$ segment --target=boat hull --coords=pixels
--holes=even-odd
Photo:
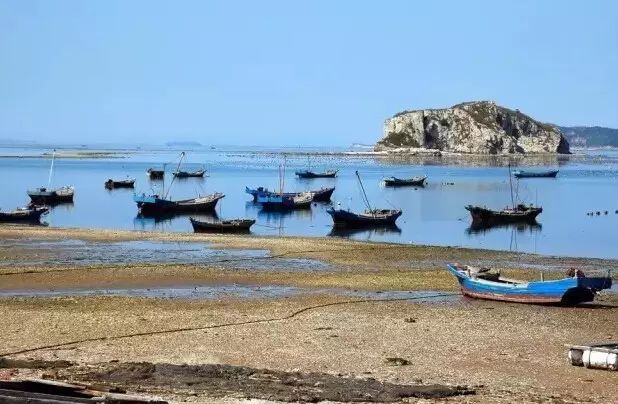
[[[512,174],[517,178],[556,178],[557,175],[559,171],[557,170],[549,170],[551,171],[537,172],[516,171]]]
[[[396,221],[402,213],[401,211],[391,211],[392,213],[387,215],[371,216],[360,215],[352,212],[340,209],[331,209],[333,208],[327,210],[327,212],[332,218],[335,226],[348,227],[352,228],[367,227],[394,226]]]
[[[5,223],[26,223],[39,222],[42,215],[48,213],[49,209],[45,207],[35,207],[33,208],[22,209],[10,212],[4,212],[0,211],[0,222]]]
[[[123,180],[119,181],[109,180],[105,182],[105,188],[109,189],[122,188],[134,188],[135,180]]]
[[[474,227],[494,226],[503,224],[522,223],[528,223],[532,224],[536,222],[537,216],[544,210],[541,208],[525,208],[525,210],[509,211],[500,211],[492,210],[476,206],[466,206],[466,208],[470,213]]]
[[[394,177],[389,178],[385,178],[383,183],[387,186],[397,187],[398,186],[421,186],[421,187],[425,185],[426,177],[406,179],[402,179]]]
[[[134,200],[137,205],[139,213],[145,216],[166,215],[177,213],[192,213],[203,212],[207,213],[215,210],[217,202],[225,196],[222,194],[214,194],[207,197],[184,200],[174,201],[160,198],[154,195],[150,196],[144,195],[134,195]]]
[[[173,173],[174,177],[179,178],[203,178],[205,174],[205,170],[198,170],[200,171],[192,172],[186,172],[182,171],[176,172]]]
[[[278,193],[270,191],[266,188],[260,187],[256,189],[251,189],[246,187],[245,193],[252,195],[254,202],[258,202],[258,196],[263,196],[272,195],[289,197],[291,198],[295,196],[299,195],[299,193]],[[329,202],[336,187],[330,187],[328,188],[322,188],[318,190],[312,191],[306,191],[314,195],[312,201],[319,202]]]
[[[337,171],[331,171],[320,173],[313,172],[309,171],[297,171],[295,174],[300,178],[310,179],[313,178],[335,178],[337,174]]]
[[[190,221],[195,232],[220,233],[249,233],[251,225],[255,224],[255,220],[251,219],[239,220],[223,221],[209,222],[201,221],[191,218]]]
[[[163,179],[164,177],[164,171],[162,170],[158,170],[150,169],[147,171],[147,175],[148,173],[150,179]]]
[[[70,187],[66,187],[48,191],[43,188],[36,190],[31,190],[27,192],[27,193],[31,200],[33,205],[51,205],[63,203],[69,203],[73,202],[74,196],[74,189]]]
[[[612,283],[611,278],[607,277],[571,277],[558,280],[514,283],[502,281],[495,281],[474,277],[466,273],[466,271],[454,264],[450,264],[446,267],[457,279],[460,285],[462,294],[467,297],[490,300],[519,303],[573,305],[594,300],[595,293],[600,290],[610,288]]]

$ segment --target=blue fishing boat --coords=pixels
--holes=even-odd
[[[535,171],[514,170],[512,175],[518,178],[555,178],[559,171],[557,170]]]
[[[303,192],[305,193],[307,192],[313,194],[313,202],[329,202],[336,187],[324,187],[317,190]],[[286,193],[280,193],[273,191],[267,190],[269,189],[263,187],[253,188],[246,187],[245,192],[248,194],[252,195],[254,202],[257,202],[258,195],[263,194],[270,194],[283,195],[292,197],[301,193],[290,192]]]
[[[464,296],[482,299],[521,303],[574,305],[584,302],[593,301],[595,294],[601,290],[611,288],[612,280],[610,276],[587,277],[579,270],[570,270],[566,278],[557,280],[523,281],[502,277],[498,271],[493,271],[486,268],[478,268],[456,264],[448,264],[447,268],[457,279],[461,287],[461,291]]]
[[[313,194],[307,192],[305,193],[293,194],[291,195],[283,193],[280,194],[276,193],[258,194],[256,202],[261,205],[264,210],[282,210],[305,209],[310,208],[313,198]]]

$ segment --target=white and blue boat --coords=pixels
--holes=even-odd
[[[462,294],[468,297],[509,302],[540,304],[574,305],[585,302],[593,301],[596,294],[601,290],[611,288],[612,282],[610,275],[604,276],[587,277],[579,270],[571,270],[569,276],[559,280],[523,281],[502,277],[499,272],[490,270],[486,268],[478,268],[456,264],[448,264],[447,267],[450,273],[456,277],[460,285]]]

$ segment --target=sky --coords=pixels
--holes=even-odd
[[[206,144],[305,146],[347,146],[353,143],[372,144],[381,137],[384,120],[400,110],[445,107],[470,100],[491,100],[511,108],[517,108],[539,120],[569,126],[590,124],[618,128],[618,1],[533,1],[529,0],[477,1],[358,1],[158,1],[0,0],[0,138],[62,143],[137,143],[160,144],[174,140],[196,141]]]

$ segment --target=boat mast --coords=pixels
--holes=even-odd
[[[185,151],[181,152],[179,162],[177,166],[176,172],[178,173],[183,159],[185,155]],[[164,193],[164,199],[167,199],[168,195],[171,190],[173,184],[176,177],[176,176],[173,175],[172,180],[168,189],[168,191],[165,195]]]
[[[55,156],[56,149],[54,149],[52,153],[52,159],[49,174],[47,187],[48,191],[51,187],[52,175],[54,166]]]
[[[366,194],[362,181],[358,172],[359,171],[355,171],[355,173],[359,182],[360,186],[363,196],[363,200],[367,207],[368,207],[369,211],[373,212]]]
[[[508,165],[509,175],[510,190],[512,205],[512,207],[515,208],[515,204],[513,192],[512,177],[511,170],[511,166],[510,161]]]

